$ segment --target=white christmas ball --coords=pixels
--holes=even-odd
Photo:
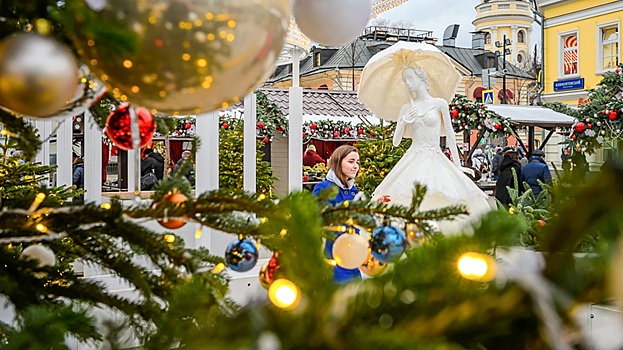
[[[322,45],[329,46],[337,46],[347,44],[353,41],[361,35],[371,16],[372,11],[371,2],[366,0],[296,0],[293,5],[293,12],[296,22],[303,33],[312,40]]]
[[[38,260],[40,267],[47,266],[54,266],[56,262],[55,254],[51,249],[45,246],[37,244],[38,245],[33,245],[29,246],[22,251],[21,256],[26,258]]]
[[[78,68],[76,60],[70,50],[65,46],[52,38],[33,33],[19,33],[3,39],[0,43],[0,105],[9,110],[22,115],[36,117],[46,117],[53,116],[63,108],[74,95],[78,84]]]
[[[347,269],[354,269],[359,267],[366,261],[368,254],[368,242],[362,236],[355,234],[343,234],[338,237],[334,243],[332,251],[333,252],[333,256],[338,266]]]

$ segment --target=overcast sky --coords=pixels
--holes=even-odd
[[[404,20],[413,23],[413,28],[423,30],[429,30],[433,31],[434,36],[438,38],[438,44],[442,44],[444,31],[446,27],[452,24],[460,24],[458,36],[456,40],[456,45],[462,47],[471,47],[471,33],[475,29],[472,23],[476,16],[475,6],[479,4],[480,0],[410,0],[402,5],[378,16],[390,20]],[[533,34],[539,34],[538,26],[534,26]],[[533,42],[541,41],[534,35]]]

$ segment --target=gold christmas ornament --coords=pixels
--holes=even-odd
[[[368,253],[368,256],[365,262],[359,268],[360,271],[368,276],[375,276],[379,275],[385,271],[389,264],[381,262],[373,257],[371,253]]]
[[[33,33],[19,33],[8,37],[0,42],[0,106],[17,114],[34,117],[46,117],[55,116],[59,111],[67,106],[69,100],[73,97],[78,85],[78,65],[72,53],[62,44],[51,38]]]
[[[76,2],[67,7],[74,19],[67,29],[71,35],[79,54],[90,68],[109,85],[113,94],[119,98],[160,112],[174,114],[193,114],[224,108],[240,100],[262,82],[273,72],[275,63],[281,51],[288,26],[290,7],[288,0],[258,0],[248,1],[214,0],[146,0],[142,1],[108,0],[106,6],[99,11],[94,11],[81,1]],[[108,26],[117,30],[94,35],[96,26]]]

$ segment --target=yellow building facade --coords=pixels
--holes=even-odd
[[[525,0],[480,0],[480,2],[476,7],[476,17],[472,23],[476,31],[485,32],[485,49],[494,52],[499,51],[501,54],[503,47],[496,46],[496,42],[500,44],[504,42],[505,37],[509,45],[505,48],[509,49],[510,53],[506,58],[508,62],[520,65],[525,63],[533,54],[531,50],[532,25],[534,21],[532,12],[530,2]]]
[[[543,102],[562,102],[572,106],[577,106],[578,100],[587,98],[587,90],[596,87],[601,80],[604,72],[614,70],[620,61],[620,40],[621,18],[623,14],[623,2],[614,0],[539,0],[539,7],[545,18],[544,49],[545,47]]]

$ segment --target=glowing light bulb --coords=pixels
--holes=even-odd
[[[37,224],[35,228],[40,232],[45,233],[46,233],[48,229],[45,225],[41,224]]]
[[[107,210],[111,209],[112,206],[111,203],[103,203],[100,205],[100,209],[101,208],[105,210]]]
[[[169,243],[173,243],[174,242],[176,238],[175,239],[175,235],[169,234],[168,234],[164,236],[165,241]]]
[[[213,268],[212,272],[213,274],[217,274],[223,271],[225,267],[226,266],[222,263],[219,263]]]
[[[488,255],[470,252],[464,254],[459,258],[458,265],[458,270],[462,277],[471,280],[485,282],[491,281],[496,276],[496,264],[492,257]]]
[[[288,280],[284,279],[278,279],[271,284],[269,290],[269,298],[274,305],[278,307],[283,309],[290,310],[294,309],[299,304],[301,297],[301,293],[298,287],[292,282]]]

